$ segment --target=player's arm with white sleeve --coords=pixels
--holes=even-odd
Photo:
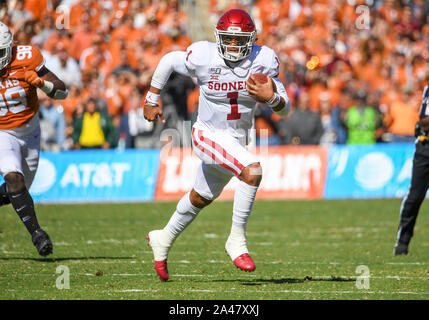
[[[268,76],[273,80],[267,82],[263,84],[259,83],[255,80],[251,74],[250,78],[255,82],[252,83],[246,82],[246,88],[250,95],[256,97],[260,100],[265,101],[268,106],[270,106],[275,113],[281,116],[287,115],[290,110],[290,99],[289,99],[285,88],[283,84],[279,78],[279,60],[274,52],[272,51],[271,63],[268,69]],[[273,82],[276,86],[274,88]]]
[[[154,121],[159,119],[163,122],[165,122],[161,108],[159,106],[159,100],[161,91],[167,82],[172,72],[174,71],[183,75],[192,76],[186,64],[186,60],[190,50],[189,47],[187,51],[172,51],[163,56],[153,74],[150,88],[146,95],[144,109],[144,117],[149,121]]]

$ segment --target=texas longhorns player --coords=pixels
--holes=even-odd
[[[166,83],[172,71],[197,78],[200,90],[198,118],[192,129],[193,150],[202,161],[199,167],[194,188],[182,198],[167,225],[162,229],[149,232],[147,238],[154,254],[155,268],[162,281],[168,280],[167,257],[173,242],[193,220],[201,210],[219,196],[225,186],[234,175],[239,179],[234,198],[231,232],[225,244],[226,251],[237,268],[247,271],[255,271],[255,265],[248,251],[246,241],[246,227],[262,175],[260,163],[256,156],[246,150],[243,142],[251,128],[255,109],[256,101],[265,101],[277,114],[286,115],[291,106],[285,89],[278,77],[279,71],[279,61],[273,50],[265,46],[255,45],[256,37],[255,23],[246,11],[238,9],[232,9],[221,16],[215,29],[216,43],[205,41],[196,42],[189,46],[185,52],[170,52],[162,58],[154,73],[144,107],[145,118],[150,121],[160,120],[165,121],[161,109],[158,105],[161,90]],[[262,73],[270,77],[265,83],[258,81],[254,74]]]
[[[0,22],[0,173],[6,182],[0,186],[0,206],[11,203],[32,237],[32,241],[41,256],[45,256],[53,252],[53,245],[48,235],[39,225],[34,208],[33,200],[28,191],[33,181],[38,166],[40,147],[40,129],[38,113],[39,107],[37,95],[37,88],[41,89],[50,97],[54,99],[64,99],[67,95],[66,85],[44,66],[44,58],[38,49],[30,45],[14,45],[13,37],[9,29],[4,23]]]

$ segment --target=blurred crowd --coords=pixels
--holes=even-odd
[[[209,0],[210,24],[215,25],[220,15],[226,10],[239,7],[249,11],[257,24],[259,44],[267,45],[276,51],[280,60],[280,77],[286,87],[293,109],[287,118],[277,117],[268,106],[260,104],[257,109],[255,123],[258,143],[267,138],[271,145],[290,144],[368,144],[378,142],[412,142],[423,88],[429,81],[429,2],[422,0],[337,0],[239,0],[233,1]],[[0,20],[10,26],[18,43],[36,45],[44,55],[47,68],[59,76],[69,88],[69,97],[63,101],[53,101],[40,92],[40,112],[42,131],[42,148],[46,150],[62,150],[86,148],[156,148],[161,146],[161,134],[165,128],[183,129],[184,121],[195,121],[198,102],[198,89],[193,79],[174,73],[162,93],[162,105],[167,124],[147,122],[144,118],[142,106],[154,69],[164,54],[173,50],[185,50],[192,42],[187,29],[187,15],[180,5],[187,0],[9,0],[0,2]]]
[[[351,0],[337,1],[323,0],[307,1],[258,0],[254,2],[252,13],[260,23],[260,37],[266,45],[275,49],[281,62],[281,75],[295,110],[287,120],[281,120],[267,111],[257,122],[257,126],[271,130],[275,142],[282,144],[366,144],[378,142],[412,142],[424,85],[429,84],[429,2],[421,0],[405,0],[367,1]]]

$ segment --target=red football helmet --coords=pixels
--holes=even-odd
[[[254,22],[250,16],[246,11],[239,9],[232,9],[223,14],[220,18],[215,29],[215,34],[218,51],[222,58],[234,62],[239,61],[247,57],[251,54],[253,45],[256,40],[256,28]]]

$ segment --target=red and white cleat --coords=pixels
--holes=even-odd
[[[244,271],[250,272],[255,270],[256,268],[255,264],[249,254],[246,243],[246,238],[244,232],[239,233],[236,229],[232,228],[235,232],[230,235],[225,245],[225,250],[233,262],[236,267]]]
[[[167,258],[166,258],[169,248],[164,246],[160,245],[159,240],[159,231],[155,230],[148,233],[146,237],[148,241],[147,245],[151,247],[154,254],[154,267],[161,281],[166,281],[169,279],[169,275],[167,265]],[[165,257],[165,259],[160,258],[160,256]]]
[[[245,271],[250,272],[254,271],[256,268],[255,264],[252,259],[248,253],[244,253],[236,258],[233,262],[237,268],[238,268]]]
[[[155,269],[157,272],[159,276],[161,281],[166,281],[169,279],[169,275],[167,265],[167,260],[162,260],[164,261],[154,261]]]

